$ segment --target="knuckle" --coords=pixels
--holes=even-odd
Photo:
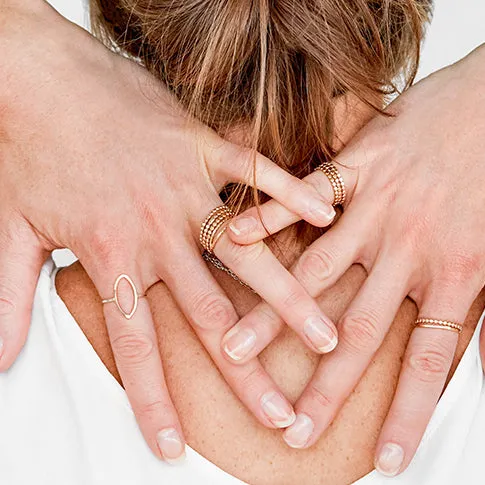
[[[319,282],[323,281],[331,275],[333,271],[333,257],[329,251],[325,249],[320,249],[318,250],[309,250],[302,255],[297,270],[299,277],[301,275],[303,279],[310,278]]]
[[[339,333],[343,342],[344,340],[346,345],[353,353],[370,352],[376,352],[381,342],[381,334],[378,323],[378,317],[374,312],[367,310],[361,310],[357,313],[350,313],[344,316],[339,327]]]
[[[300,196],[302,192],[305,188],[312,188],[308,182],[301,180],[297,180],[290,176],[285,178],[283,182],[282,191],[286,194],[288,198],[294,198]]]
[[[431,383],[445,378],[448,372],[450,364],[450,359],[445,350],[437,346],[434,348],[424,348],[410,352],[407,361],[407,365],[414,378],[423,383]]]
[[[96,255],[96,260],[101,262],[101,264],[108,265],[120,259],[122,251],[122,243],[118,234],[114,231],[104,228],[99,228],[92,231],[89,240],[89,252]]]
[[[309,387],[307,392],[308,398],[317,405],[318,408],[323,409],[335,409],[335,399],[328,393],[321,388],[316,383],[312,383]]]
[[[230,263],[236,267],[243,265],[249,265],[254,264],[259,261],[265,251],[266,247],[264,243],[262,241],[249,245],[241,245],[234,243],[229,244],[228,251],[228,259]]]
[[[485,258],[481,255],[470,253],[451,253],[445,261],[443,265],[441,265],[441,280],[445,282],[450,286],[465,285],[470,282],[475,280],[478,275],[483,272]]]
[[[260,326],[265,329],[266,332],[271,335],[276,335],[279,330],[282,328],[283,322],[277,313],[267,303],[261,304],[251,312],[251,317],[253,315],[255,323],[257,321]]]
[[[152,418],[160,419],[161,416],[169,416],[172,412],[172,407],[169,402],[161,399],[157,399],[159,400],[149,401],[145,403],[141,403],[136,407],[136,411],[139,417],[151,419]]]
[[[265,371],[261,365],[258,365],[243,377],[239,380],[241,387],[244,391],[244,394],[249,397],[249,396],[253,395],[261,389],[261,383],[266,381],[267,375]],[[266,391],[264,392],[260,394],[264,394]]]
[[[228,300],[218,293],[214,292],[210,292],[198,296],[195,300],[192,309],[192,319],[194,324],[202,328],[208,329],[223,328],[233,324],[237,319],[234,309]]]
[[[123,363],[134,364],[139,364],[145,362],[150,356],[154,350],[155,346],[152,338],[148,335],[141,332],[131,333],[122,335],[113,339],[112,344],[113,352]]]
[[[307,296],[301,288],[297,287],[295,288],[289,288],[283,299],[283,305],[287,308],[294,308],[295,306],[299,306],[303,303]]]

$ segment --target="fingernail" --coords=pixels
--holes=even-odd
[[[252,232],[257,226],[257,222],[255,218],[248,216],[240,217],[233,220],[229,225],[229,229],[237,236],[246,233]]]
[[[226,334],[223,340],[223,349],[228,356],[233,360],[238,361],[244,358],[251,350],[255,346],[256,338],[256,333],[251,329],[242,328],[242,329],[235,327]]]
[[[288,445],[292,448],[303,448],[309,440],[313,432],[314,428],[314,424],[311,418],[307,415],[302,413],[303,414],[297,414],[295,422],[290,427],[286,429],[283,435],[283,438]]]
[[[375,468],[383,475],[391,477],[397,475],[399,472],[404,460],[404,452],[401,446],[394,443],[386,443],[382,448],[378,457],[375,463]]]
[[[181,464],[185,459],[185,447],[178,432],[175,428],[167,428],[160,431],[157,435],[157,442],[161,453],[165,461],[171,464]]]
[[[322,353],[327,353],[331,351],[336,347],[338,340],[336,335],[333,330],[325,320],[319,316],[314,316],[307,318],[304,324],[304,332],[306,336],[317,350]]]
[[[263,409],[266,415],[275,426],[279,428],[285,428],[293,424],[296,418],[294,411],[288,402],[278,393],[274,391],[270,391],[262,396],[260,401]]]
[[[315,199],[312,203],[310,211],[319,218],[325,221],[331,221],[335,218],[336,214],[335,210],[332,205],[327,202],[328,201],[323,201],[319,199]]]

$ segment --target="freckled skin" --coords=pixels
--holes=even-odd
[[[399,373],[402,358],[417,310],[409,300],[404,303],[389,334],[360,383],[337,417],[316,445],[308,450],[292,450],[285,445],[278,430],[268,430],[259,425],[232,394],[162,283],[150,289],[148,296],[155,320],[160,348],[170,389],[181,419],[189,445],[226,471],[251,484],[258,485],[344,485],[354,481],[372,470],[374,449],[378,434],[391,400]],[[104,324],[101,304],[92,284],[80,265],[76,264],[60,272],[57,281],[58,292],[110,372],[119,380]],[[292,402],[298,397],[318,363],[318,357],[303,346],[292,331],[286,329],[262,355],[262,363]],[[335,319],[339,317],[365,278],[362,268],[354,265],[343,278],[320,299],[320,303],[329,316]],[[219,271],[213,273],[233,301],[240,315],[247,313],[259,300]],[[454,370],[470,339],[485,302],[483,292],[475,303],[467,320],[453,365]]]

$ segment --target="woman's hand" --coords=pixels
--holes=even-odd
[[[253,154],[219,138],[214,132],[188,119],[161,85],[137,64],[110,52],[88,34],[64,20],[42,1],[3,0],[0,4],[0,49],[3,57],[0,72],[0,264],[0,371],[9,368],[25,341],[39,269],[49,251],[63,246],[74,250],[104,299],[112,298],[114,281],[123,273],[130,276],[141,294],[162,278],[232,388],[263,424],[272,427],[288,426],[294,418],[294,411],[256,361],[235,367],[223,357],[219,344],[225,331],[237,322],[238,315],[203,261],[197,240],[201,223],[212,209],[222,203],[217,193],[226,183],[252,180]],[[182,432],[165,383],[149,307],[143,298],[133,318],[127,320],[113,303],[104,306],[108,330],[118,369],[144,436],[155,454],[171,460],[183,453]],[[295,326],[309,318],[320,322],[330,342],[336,331],[314,301],[291,274],[283,268],[263,243],[241,248],[225,237],[217,244],[217,255],[277,310],[283,318]],[[264,157],[256,155],[256,181],[264,191],[313,224],[328,225],[335,214],[331,205],[310,185],[295,179]],[[123,285],[120,289],[121,304],[128,309],[133,304],[131,293]],[[279,285],[266,284],[265,276],[273,274]]]
[[[337,162],[350,193],[343,215],[331,229],[307,249],[291,271],[312,295],[316,296],[336,282],[353,263],[360,263],[368,271],[368,278],[338,324],[339,344],[335,351],[323,358],[320,367],[296,404],[297,422],[284,433],[289,446],[304,447],[312,445],[329,425],[357,383],[381,344],[404,298],[408,295],[418,304],[420,317],[463,322],[473,302],[485,282],[485,49],[482,47],[460,62],[437,73],[417,84],[389,107],[395,117],[376,117],[339,156]],[[442,329],[416,328],[410,338],[395,396],[377,446],[376,467],[385,474],[394,475],[404,470],[410,463],[445,384],[458,340],[457,333]],[[281,330],[283,322],[263,303],[242,319],[224,338],[223,348],[231,347],[239,336],[251,337],[252,346],[239,345],[246,353],[237,356],[241,364],[252,360]],[[232,240],[242,244],[249,244],[264,238],[267,234],[255,210],[251,209],[233,222]],[[273,200],[261,208],[265,227],[273,233],[297,221],[297,217]],[[306,178],[323,193],[332,194],[326,175],[318,171]]]

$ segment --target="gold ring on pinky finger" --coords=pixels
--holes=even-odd
[[[138,303],[140,298],[146,297],[146,294],[142,293],[138,293],[134,282],[129,276],[125,274],[119,275],[114,284],[114,293],[112,298],[102,300],[102,304],[106,304],[115,303],[118,309],[125,318],[129,320],[133,317],[138,307]],[[129,312],[125,311],[121,305],[119,298],[119,285],[124,279],[129,285],[131,289],[133,297],[133,301],[132,306]]]
[[[216,244],[225,231],[229,222],[234,216],[234,214],[230,208],[225,205],[221,205],[212,210],[201,225],[199,238],[201,246],[209,253],[212,254]]]
[[[343,205],[345,202],[347,193],[344,180],[342,176],[337,168],[334,163],[327,161],[317,167],[315,171],[319,170],[325,174],[329,181],[331,185],[333,190],[334,196],[333,206]]]
[[[416,327],[426,328],[434,328],[450,330],[459,333],[464,329],[462,324],[450,321],[433,319],[427,318],[418,318],[415,323]]]

